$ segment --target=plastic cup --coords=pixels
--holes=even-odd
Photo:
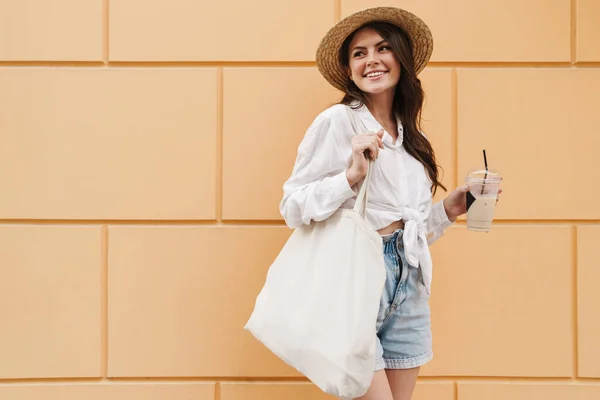
[[[470,186],[470,190],[467,194],[467,212],[466,216],[467,224],[467,229],[480,232],[489,232],[491,228],[501,182],[502,178],[496,171],[484,169],[485,170],[476,170],[469,172],[464,181]]]

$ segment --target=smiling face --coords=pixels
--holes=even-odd
[[[349,74],[351,79],[356,85],[361,90],[369,95],[375,95],[390,91],[394,92],[400,78],[401,69],[400,64],[389,44],[378,32],[371,28],[365,27],[356,32],[349,45]]]

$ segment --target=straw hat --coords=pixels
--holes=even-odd
[[[349,77],[344,67],[339,63],[339,53],[342,45],[346,38],[356,30],[369,22],[378,21],[391,23],[406,32],[412,43],[414,63],[417,74],[424,69],[431,56],[433,49],[433,42],[432,35],[427,25],[417,16],[405,10],[394,7],[374,7],[357,12],[345,18],[332,27],[322,40],[316,52],[316,60],[318,69],[328,82],[338,89],[344,91]]]

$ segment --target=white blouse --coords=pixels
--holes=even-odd
[[[383,144],[377,159],[372,165],[372,169],[367,208],[367,220],[376,231],[402,219],[405,223],[403,237],[407,261],[413,266],[421,268],[425,287],[429,293],[432,276],[432,265],[429,245],[441,237],[445,229],[452,224],[448,219],[442,201],[432,205],[431,182],[423,165],[405,151],[403,145],[403,128],[398,120],[398,136],[395,143],[390,135],[384,131]],[[320,113],[308,129],[300,145],[292,174],[283,187],[284,194],[280,206],[280,211],[288,226],[292,229],[311,222],[325,220],[339,208],[352,208],[362,181],[353,187],[349,185],[345,172],[350,166],[352,153],[351,140],[355,133],[344,105],[337,104]],[[360,120],[370,132],[378,132],[382,128],[365,105],[355,111]]]

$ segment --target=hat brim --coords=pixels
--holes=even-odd
[[[433,38],[430,30],[423,20],[408,11],[394,7],[374,7],[357,12],[345,18],[332,27],[323,38],[316,52],[316,60],[319,71],[330,84],[339,90],[344,91],[349,80],[349,77],[339,59],[339,54],[342,45],[348,36],[365,24],[375,21],[380,21],[392,24],[405,31],[411,41],[415,70],[418,75],[425,68],[433,51]]]

